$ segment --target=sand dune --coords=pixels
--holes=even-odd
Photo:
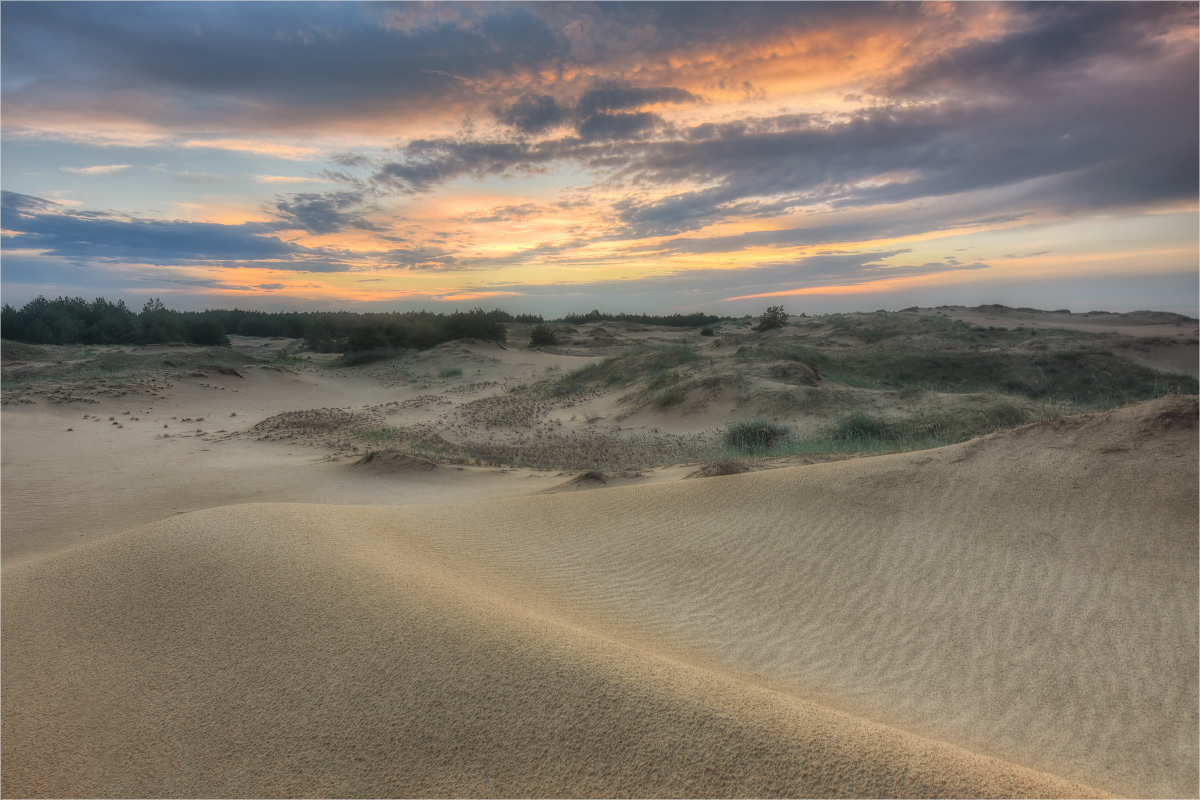
[[[3,569],[3,790],[6,795],[769,796],[1197,795],[1197,463],[1195,398],[1167,398],[1108,413],[1039,424],[938,450],[713,478],[441,505],[355,507],[282,503],[227,506],[187,514]]]

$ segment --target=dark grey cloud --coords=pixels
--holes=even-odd
[[[660,115],[650,112],[610,113],[601,113],[597,112],[590,115],[579,124],[578,131],[581,137],[586,140],[612,140],[633,138],[654,130],[665,123]]]
[[[378,255],[378,259],[383,263],[377,268],[388,269],[404,269],[422,271],[448,271],[458,269],[458,259],[448,250],[440,248],[424,246],[416,247],[397,247]]]
[[[276,215],[288,225],[298,227],[315,234],[328,234],[351,228],[376,231],[380,229],[362,216],[370,208],[364,208],[364,193],[360,191],[340,191],[324,193],[301,193],[278,199],[275,205]]]
[[[3,227],[8,228],[10,220],[20,217],[31,217],[38,214],[53,213],[63,208],[60,204],[41,198],[9,191],[1,191],[0,196],[0,212],[3,216]]]
[[[570,123],[582,139],[624,139],[639,136],[661,126],[664,121],[660,115],[642,110],[645,106],[664,103],[679,104],[696,102],[700,99],[688,91],[675,87],[637,87],[625,84],[609,84],[585,91],[574,104],[560,102],[552,96],[544,94],[525,94],[508,105],[492,106],[492,114],[497,120],[523,134],[537,134]]]
[[[580,98],[576,106],[577,113],[586,116],[601,112],[623,111],[641,108],[648,105],[665,103],[678,104],[694,103],[699,99],[688,91],[675,87],[642,87],[611,85],[588,90]]]
[[[217,262],[226,266],[243,266],[242,261],[259,262],[270,261],[273,268],[306,271],[342,271],[349,266],[332,258],[330,253],[285,242],[270,234],[279,226],[262,223],[231,225],[124,217],[97,212],[63,212],[63,207],[40,198],[5,191],[0,193],[0,223],[6,232],[2,240],[5,250],[32,250],[78,262],[105,261],[170,265]]]
[[[514,173],[529,173],[542,169],[556,161],[580,157],[586,150],[577,139],[532,143],[521,141],[478,141],[464,138],[415,140],[400,148],[400,160],[380,163],[369,179],[376,188],[403,191],[425,191],[434,186],[462,176],[468,176],[476,179]]]
[[[360,154],[349,152],[344,153],[336,153],[330,156],[330,161],[336,165],[344,167],[365,167],[370,165],[370,159]]]
[[[570,107],[560,105],[553,96],[542,94],[525,94],[507,106],[498,106],[493,108],[493,114],[498,121],[515,129],[523,134],[537,134],[566,123],[572,116],[573,111]]]

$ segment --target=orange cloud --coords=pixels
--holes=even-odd
[[[271,156],[292,160],[308,160],[318,155],[320,151],[316,148],[284,144],[280,143],[248,139],[192,139],[184,142],[180,146],[187,148],[209,148]]]

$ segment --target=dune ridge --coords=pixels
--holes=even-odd
[[[3,782],[6,795],[745,796],[1194,796],[1197,791],[1197,399],[1172,397],[1110,412],[1034,425],[939,450],[705,479],[447,505],[348,507],[277,504],[227,506],[184,515],[3,570]]]

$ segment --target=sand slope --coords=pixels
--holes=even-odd
[[[1197,462],[1195,398],[1168,398],[1106,414],[1036,425],[941,450],[707,479],[448,505],[353,507],[270,504],[214,507],[3,570],[3,790],[6,795],[466,795],[864,796],[1078,794],[1193,796],[1197,793]]]

